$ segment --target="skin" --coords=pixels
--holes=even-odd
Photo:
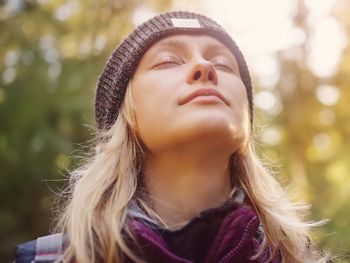
[[[153,207],[168,226],[175,229],[194,217],[204,210],[222,204],[228,197],[232,189],[228,164],[230,155],[236,151],[244,148],[250,135],[248,101],[245,87],[240,77],[236,59],[226,46],[216,39],[207,35],[192,35],[183,34],[166,37],[154,44],[143,56],[134,74],[132,81],[132,95],[134,99],[138,136],[147,149],[147,157],[144,163],[145,184],[150,195]],[[224,98],[224,101],[215,96],[200,96],[183,104],[185,98],[191,93],[200,89],[216,89]]]

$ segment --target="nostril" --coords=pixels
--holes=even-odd
[[[198,71],[194,74],[194,77],[193,75],[194,80],[197,80],[201,78],[201,73],[202,72]]]
[[[208,79],[209,81],[213,81],[213,73],[211,70],[208,75]]]

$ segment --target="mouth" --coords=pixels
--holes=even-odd
[[[214,88],[204,88],[196,90],[181,100],[180,100],[179,104],[181,105],[185,104],[189,102],[197,97],[204,96],[214,96],[218,98],[228,106],[230,105],[224,96]]]

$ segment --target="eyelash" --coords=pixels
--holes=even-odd
[[[179,64],[179,63],[173,60],[165,60],[167,61],[163,61],[157,64],[156,65],[156,66],[168,64]]]
[[[167,59],[169,60],[164,60],[154,65],[154,68],[159,67],[160,67],[173,64],[178,65],[180,65],[180,62],[179,62],[174,59]],[[219,69],[221,68],[227,71],[233,72],[233,69],[229,66],[223,63],[213,63],[214,67],[218,68]]]
[[[167,59],[169,60],[164,60],[155,64],[153,67],[155,68],[164,66],[174,64],[178,65],[181,64],[173,59]]]
[[[232,72],[233,70],[231,67],[225,64],[221,63],[213,63],[213,64],[215,67],[221,69],[219,68],[223,68],[224,69]]]

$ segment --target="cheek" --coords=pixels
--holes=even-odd
[[[171,99],[174,95],[172,91],[172,87],[168,84],[162,82],[165,82],[156,78],[143,78],[138,80],[134,83],[132,92],[134,100],[136,111],[136,115],[140,121],[144,119],[151,119],[156,120],[158,116],[162,117],[162,113],[167,112],[172,105],[173,101]]]
[[[156,133],[159,126],[159,121],[156,121],[156,118],[159,119],[160,115],[156,116],[157,113],[155,105],[156,105],[156,101],[151,98],[146,99],[143,97],[138,98],[134,96],[135,104],[135,108],[136,124],[137,134],[139,138],[142,142],[144,144],[149,148],[149,142],[152,137],[152,134]]]
[[[234,95],[233,105],[235,113],[243,118],[245,118],[248,111],[248,101],[247,97],[246,92],[240,91],[241,92],[236,92]]]
[[[246,89],[243,83],[240,79],[236,78],[235,79],[226,82],[232,83],[227,89],[229,94],[227,95],[230,97],[230,101],[232,105],[233,111],[237,113],[237,114],[241,114],[244,115],[243,113],[247,111],[248,111],[249,106],[247,94]]]
[[[174,109],[176,107],[179,90],[183,84],[183,73],[176,71],[177,72],[170,71],[153,71],[137,75],[133,81],[132,86],[132,92],[137,113],[141,121],[142,118],[152,118],[156,122],[158,115],[160,119],[164,115],[169,115]]]
[[[248,101],[246,89],[243,83],[242,82],[238,82],[234,89],[232,89],[230,94],[231,98],[232,108],[233,117],[237,123],[237,127],[241,127],[242,131],[246,133],[246,131],[249,131],[250,125],[249,103]]]
[[[143,90],[141,91],[134,92],[134,95],[135,113],[137,124],[137,128],[139,133],[143,133],[143,130],[153,126],[156,116],[157,111],[156,110],[159,105],[160,107],[158,100],[157,95],[153,93],[147,87],[143,86]]]
[[[137,79],[133,84],[132,91],[135,107],[135,112],[137,127],[137,133],[142,142],[150,149],[152,149],[163,140],[169,125],[172,116],[171,116],[174,111],[174,104],[177,101],[174,99],[174,87],[159,80],[141,78],[143,79]]]

